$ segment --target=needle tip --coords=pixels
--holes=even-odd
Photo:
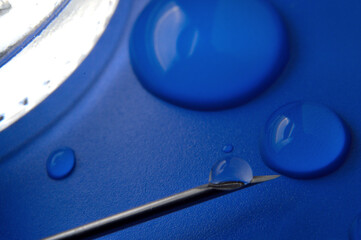
[[[254,176],[251,182],[252,183],[254,184],[264,182],[275,179],[281,176],[279,175],[267,175],[263,176]]]
[[[249,184],[245,184],[241,182],[225,182],[214,184],[211,183],[206,186],[211,188],[221,190],[234,190],[238,189],[238,190],[249,187],[249,186],[253,186],[259,183],[260,183],[275,179],[281,176],[279,175],[266,175],[262,176],[254,176],[250,183]]]

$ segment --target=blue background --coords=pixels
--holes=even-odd
[[[39,239],[187,189],[207,182],[210,168],[220,158],[226,155],[221,148],[226,144],[234,144],[233,154],[241,157],[250,163],[256,175],[273,173],[262,161],[259,151],[259,135],[267,119],[274,110],[287,103],[298,100],[314,101],[328,106],[343,118],[352,131],[352,146],[346,161],[336,172],[321,178],[309,180],[297,180],[284,177],[195,206],[105,237],[104,239],[346,239],[352,221],[361,210],[361,150],[360,146],[361,128],[361,2],[357,0],[336,0],[303,1],[275,0],[271,1],[283,17],[290,35],[291,49],[290,61],[282,75],[269,89],[248,103],[230,110],[207,112],[189,110],[174,106],[156,98],[141,87],[132,70],[129,59],[128,46],[129,34],[135,20],[147,1],[132,1],[131,11],[127,8],[119,9],[117,21],[112,22],[108,33],[94,51],[92,61],[88,59],[66,83],[69,89],[61,88],[54,94],[54,104],[62,109],[62,96],[79,83],[77,77],[91,72],[95,64],[104,66],[102,72],[91,74],[86,78],[88,90],[72,107],[57,115],[58,121],[46,123],[36,109],[24,121],[23,130],[30,129],[36,116],[44,127],[25,144],[0,159],[0,239]],[[70,176],[59,181],[49,178],[46,171],[46,160],[51,152],[65,146],[74,149],[77,158],[76,167]],[[112,46],[109,42],[114,42],[114,54],[107,53],[110,60],[94,61],[105,54],[100,49]],[[38,109],[54,109],[50,102],[44,102]],[[7,135],[0,135],[1,143],[6,142],[5,136],[12,136],[10,131]],[[93,86],[88,83],[95,79]]]

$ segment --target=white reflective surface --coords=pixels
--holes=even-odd
[[[104,31],[109,21],[115,10],[119,0],[71,0],[61,13],[32,41],[26,47],[7,63],[0,68],[0,132],[15,122],[36,106],[66,80],[70,75],[80,64],[90,52]],[[0,17],[0,19],[11,13],[12,9],[7,13]],[[54,3],[59,1],[43,0]],[[19,0],[11,0],[15,2]],[[28,2],[26,0],[20,2]]]
[[[11,9],[11,5],[8,0],[0,0],[0,16],[6,13]]]
[[[8,50],[22,42],[24,38],[25,38],[39,27],[40,27],[43,22],[47,20],[50,15],[60,6],[62,2],[68,2],[64,0],[2,0],[0,3],[0,9],[3,9],[3,12],[0,17],[0,31],[1,35],[0,48],[0,57],[4,55]]]

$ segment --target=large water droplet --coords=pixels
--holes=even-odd
[[[225,182],[241,182],[245,184],[250,183],[253,178],[253,173],[251,168],[248,162],[237,157],[225,157],[213,165],[210,174],[209,178],[209,182],[213,184],[217,184]]]
[[[157,1],[151,1],[141,14],[135,24],[130,40],[130,55],[134,71],[142,85],[150,92],[167,101],[188,108],[213,110],[232,107],[245,102],[256,96],[275,81],[287,63],[288,57],[288,39],[285,27],[280,16],[269,1],[257,0],[248,1],[232,0],[213,0],[201,1],[179,0],[161,0]]]
[[[350,142],[349,132],[340,118],[334,112],[322,105],[313,103],[303,102],[295,102],[284,106],[277,110],[270,118],[267,123],[262,135],[261,150],[264,161],[269,167],[278,172],[287,176],[297,178],[310,178],[317,177],[328,174],[338,168],[342,163]]]

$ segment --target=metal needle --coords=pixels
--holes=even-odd
[[[268,175],[264,176],[255,176],[249,184],[245,184],[241,182],[227,182],[216,184],[207,184],[161,199],[109,217],[66,231],[44,239],[45,240],[93,239],[99,237],[127,228],[147,221],[203,202],[229,193],[250,187],[260,183],[268,181],[279,177],[279,175]]]

